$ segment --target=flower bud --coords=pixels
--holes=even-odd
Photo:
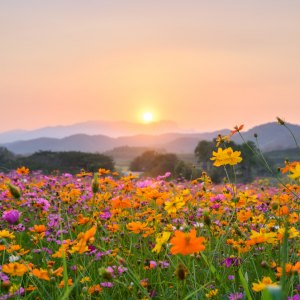
[[[285,125],[285,121],[279,117],[276,117],[277,120],[280,125]]]
[[[99,191],[99,187],[98,174],[96,173],[95,172],[94,177],[92,183],[92,190],[93,194],[95,194]]]
[[[184,280],[186,277],[188,273],[188,271],[183,264],[180,263],[177,268],[175,272],[175,273],[179,280]]]
[[[106,268],[102,267],[103,268],[99,268],[99,272],[100,276],[101,276],[105,279],[109,281],[112,280],[113,277],[111,272],[109,272]]]
[[[9,183],[8,186],[10,192],[15,199],[20,199],[21,193],[20,194],[20,189],[16,186]]]
[[[207,211],[206,213],[205,211],[204,216],[204,223],[208,226],[212,225],[211,224],[211,220]]]

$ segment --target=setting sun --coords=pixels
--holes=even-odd
[[[143,114],[143,119],[145,123],[149,123],[153,121],[153,113],[149,112],[147,112]]]

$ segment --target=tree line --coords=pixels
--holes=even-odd
[[[46,173],[50,173],[54,171],[58,171],[62,173],[69,173],[74,174],[78,173],[83,169],[87,171],[94,172],[98,171],[99,167],[113,171],[115,168],[115,164],[112,158],[104,154],[80,152],[76,151],[57,152],[47,151],[40,151],[28,156],[17,156],[5,148],[0,147],[0,171],[8,171],[23,166],[25,166],[31,170],[40,170]]]
[[[201,176],[203,170],[210,176],[215,183],[220,183],[228,174],[230,178],[236,178],[236,182],[251,182],[255,178],[269,175],[264,165],[259,151],[252,141],[242,144],[237,144],[231,141],[226,143],[226,147],[231,147],[235,150],[241,151],[243,159],[241,163],[235,166],[226,168],[226,170],[222,167],[214,167],[211,159],[213,151],[217,151],[216,140],[210,141],[203,140],[199,142],[195,149],[194,154],[197,160],[197,165],[193,165],[182,160],[174,153],[163,153],[153,150],[146,151],[132,160],[129,167],[130,171],[142,172],[146,176],[150,176],[154,177],[170,171],[172,179],[185,179],[190,180]],[[90,172],[95,172],[100,168],[111,170],[115,170],[115,161],[108,155],[96,153],[89,153],[74,151],[59,152],[45,151],[40,151],[28,156],[18,156],[3,147],[0,147],[0,171],[8,171],[22,166],[26,166],[31,170],[40,170],[46,173],[50,173],[54,171],[65,172],[74,174],[79,172],[83,169]],[[272,162],[268,161],[269,166],[273,167]]]

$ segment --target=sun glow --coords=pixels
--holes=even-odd
[[[153,113],[151,112],[145,112],[143,115],[143,121],[146,123],[151,123],[153,120]]]

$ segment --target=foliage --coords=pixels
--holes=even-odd
[[[130,171],[144,172],[146,176],[157,176],[169,172],[171,173],[173,178],[177,178],[180,177],[184,178],[189,179],[193,176],[193,168],[178,158],[177,155],[170,153],[159,153],[155,151],[151,150],[145,152],[141,155],[135,158],[130,164]]]
[[[0,170],[3,171],[10,170],[16,168],[17,164],[16,163],[17,158],[14,154],[4,147],[0,147]]]
[[[53,171],[56,171],[72,173],[76,173],[83,169],[94,172],[101,168],[109,169],[110,170],[114,170],[114,162],[110,157],[103,154],[92,153],[76,152],[78,151],[59,152],[43,151],[37,152],[29,156],[20,156],[16,157],[10,152],[4,148],[0,152],[0,163],[4,170],[7,170],[25,165],[32,170],[40,170],[46,173],[49,173]]]

